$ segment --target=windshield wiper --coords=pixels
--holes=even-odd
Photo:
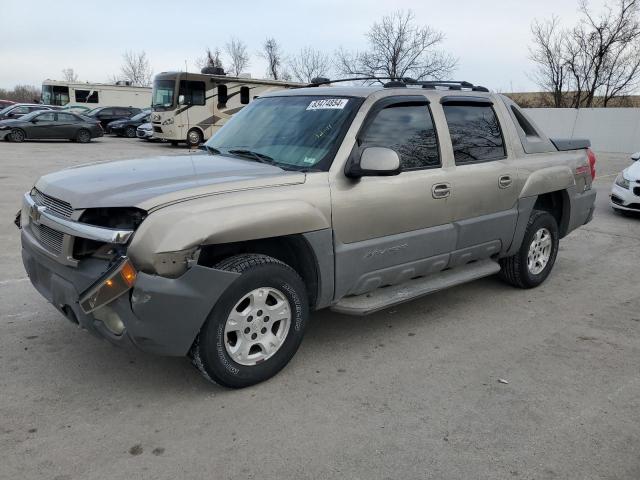
[[[211,155],[218,155],[221,153],[220,150],[217,149],[213,147],[209,146],[205,144],[206,145],[203,145],[207,152]]]
[[[230,154],[254,159],[259,162],[272,165],[277,162],[271,157],[262,153],[244,149],[231,149],[226,152]]]

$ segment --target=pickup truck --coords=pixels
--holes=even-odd
[[[21,229],[23,263],[34,287],[71,321],[112,343],[132,345],[149,353],[188,357],[207,379],[235,389],[271,378],[286,365],[298,349],[311,311],[327,308],[343,314],[364,315],[465,282],[496,274],[515,287],[530,288],[540,285],[554,268],[560,238],[593,219],[595,160],[588,141],[550,139],[512,100],[466,82],[395,82],[369,87],[316,86],[280,91],[260,97],[238,113],[195,154],[101,163],[71,168],[43,176],[25,196],[16,222]]]

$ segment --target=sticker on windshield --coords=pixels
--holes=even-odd
[[[329,99],[316,100],[312,101],[305,110],[312,110],[335,109],[344,109],[348,102],[348,99],[340,98],[327,98]]]

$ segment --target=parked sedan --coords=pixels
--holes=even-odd
[[[136,114],[141,112],[141,108],[131,107],[98,107],[82,115],[98,120],[107,133],[109,133],[106,128],[109,123],[115,120],[123,119],[127,119]]]
[[[138,139],[144,139],[150,141],[159,140],[153,137],[153,128],[152,123],[144,123],[137,128],[136,132]]]
[[[0,120],[9,119],[14,119],[19,118],[25,115],[35,111],[48,110],[55,110],[57,107],[46,105],[37,104],[21,103],[10,105],[0,111]]]
[[[14,142],[21,142],[28,139],[66,139],[83,143],[87,143],[92,139],[103,135],[102,127],[97,121],[88,119],[72,113],[48,111],[37,111],[25,115],[18,119],[12,119],[0,121],[0,137]]]
[[[640,151],[630,156],[634,163],[619,174],[614,183],[611,194],[611,205],[613,209],[622,213],[640,213]]]
[[[106,130],[110,133],[116,134],[118,136],[125,136],[129,138],[136,138],[136,129],[144,123],[149,122],[150,110],[144,110],[128,119],[117,120],[110,122],[107,126]]]

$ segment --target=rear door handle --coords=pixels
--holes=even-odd
[[[440,184],[436,184],[432,186],[432,197],[435,199],[440,199],[449,197],[451,193],[451,188],[450,184],[446,183],[442,183]]]
[[[511,186],[513,182],[512,179],[510,175],[504,175],[499,177],[499,187],[505,189],[503,188],[507,188]]]

